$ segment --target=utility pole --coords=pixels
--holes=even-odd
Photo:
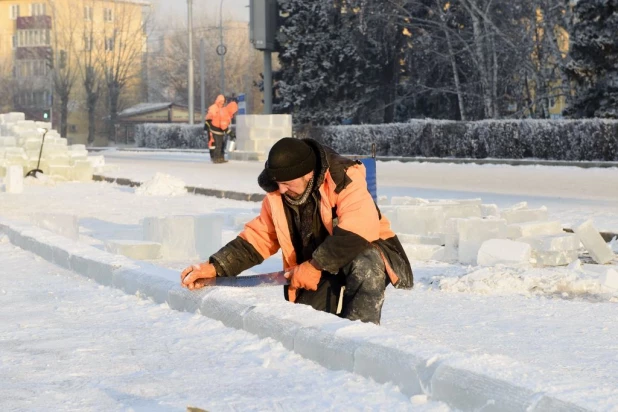
[[[187,0],[188,10],[188,44],[189,50],[188,73],[188,102],[189,120],[189,124],[194,125],[194,69],[193,46],[193,29],[192,12],[193,0]]]
[[[222,6],[223,0],[220,0],[220,23],[219,27],[220,33],[220,45],[216,52],[220,55],[221,69],[221,94],[225,95],[225,76],[224,57],[227,51],[225,46],[223,42],[223,36],[222,13]]]
[[[202,124],[205,120],[206,109],[205,104],[205,43],[203,37],[200,40],[200,73],[201,95],[201,120]]]

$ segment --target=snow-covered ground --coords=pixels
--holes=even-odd
[[[47,390],[60,402],[63,396],[78,404],[58,408],[79,409],[101,404],[103,409],[151,406],[178,408],[193,403],[215,410],[225,409],[228,392],[201,390],[207,383],[241,381],[238,387],[249,392],[234,409],[288,409],[288,390],[301,394],[305,379],[290,378],[296,373],[323,376],[312,383],[326,394],[318,400],[296,395],[301,401],[290,409],[347,409],[344,403],[365,390],[370,398],[350,401],[350,409],[390,409],[445,408],[434,404],[416,405],[424,399],[406,399],[393,387],[376,385],[352,375],[323,370],[288,353],[273,342],[263,341],[197,316],[180,314],[94,284],[51,266],[6,243],[0,245],[1,346],[11,349],[0,352],[0,388],[21,388],[8,398],[0,392],[0,406],[18,409],[25,408],[30,387]],[[594,410],[618,410],[618,329],[614,325],[618,315],[618,291],[601,288],[592,276],[574,269],[522,269],[470,267],[433,262],[412,262],[418,285],[411,291],[387,290],[382,327],[410,336],[443,356],[457,354],[467,366],[483,370],[484,364],[503,370],[506,377]],[[614,169],[588,169],[553,167],[378,163],[378,194],[435,198],[482,197],[484,203],[498,203],[502,208],[524,200],[532,206],[543,205],[566,226],[592,216],[599,229],[618,232],[618,171]],[[78,214],[80,218],[80,241],[102,248],[104,239],[142,239],[140,220],[147,216],[194,215],[220,210],[228,214],[252,212],[259,204],[180,194],[173,196],[136,195],[135,189],[104,183],[50,183],[27,181],[24,194],[0,194],[0,217],[27,222],[37,212]],[[193,186],[259,193],[256,178],[263,164],[234,162],[212,166],[205,155],[106,152],[107,175],[147,182],[158,172],[169,174]],[[264,288],[247,292],[264,301],[281,301],[281,288]],[[275,256],[250,272],[255,273],[280,269],[280,258]],[[273,359],[290,362],[289,373],[267,370]],[[181,270],[190,262],[158,262],[160,266]],[[98,357],[87,357],[80,348],[95,343]],[[29,372],[23,381],[10,381],[21,369]],[[236,231],[227,226],[223,241],[235,237]],[[89,372],[87,383],[70,375]],[[84,386],[87,390],[82,405],[76,394]],[[226,355],[209,356],[211,346]],[[19,343],[42,340],[41,347]],[[194,383],[183,383],[184,375],[195,377]],[[352,389],[332,389],[345,383],[352,385]],[[46,353],[56,359],[47,367]],[[45,409],[41,399],[31,407]],[[70,363],[75,355],[83,367]],[[29,309],[37,313],[28,319]]]
[[[287,350],[277,342],[225,327],[221,323],[202,316],[172,311],[165,305],[158,305],[91,282],[80,276],[57,267],[8,243],[7,238],[0,236],[0,411],[120,411],[183,411],[188,406],[196,406],[212,411],[305,410],[381,410],[396,411],[411,410],[445,412],[450,410],[446,405],[419,396],[409,399],[393,385],[380,385],[352,373],[330,371]]]

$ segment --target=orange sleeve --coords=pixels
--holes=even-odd
[[[228,111],[230,117],[232,117],[238,110],[238,104],[235,102],[231,102],[226,106],[226,110]]]
[[[260,215],[245,225],[244,229],[239,236],[251,244],[265,260],[275,254],[280,248],[273,220],[269,201],[266,197],[262,202],[262,206]]]

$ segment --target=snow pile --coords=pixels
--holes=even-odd
[[[37,173],[35,177],[29,176],[24,179],[24,184],[27,186],[48,186],[52,187],[57,185],[56,184],[59,179],[55,176],[50,176],[43,173]]]
[[[135,190],[135,194],[143,196],[181,196],[186,194],[187,190],[183,181],[172,176],[162,173],[156,173],[152,179],[144,183]]]
[[[446,292],[471,293],[489,295],[497,294],[502,295],[520,294],[527,295],[546,295],[569,299],[576,298],[595,301],[601,301],[618,302],[618,289],[607,285],[602,275],[590,269],[588,264],[582,268],[576,269],[566,268],[526,269],[501,266],[478,268],[463,276],[454,278],[436,278],[439,289]]]

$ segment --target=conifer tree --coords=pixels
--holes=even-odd
[[[567,111],[567,115],[574,117],[585,117],[618,118],[618,36],[616,36],[618,29],[618,0],[579,0],[574,9],[575,21],[571,35],[571,54],[572,60],[567,69],[570,78],[577,83],[576,94],[572,104]]]

